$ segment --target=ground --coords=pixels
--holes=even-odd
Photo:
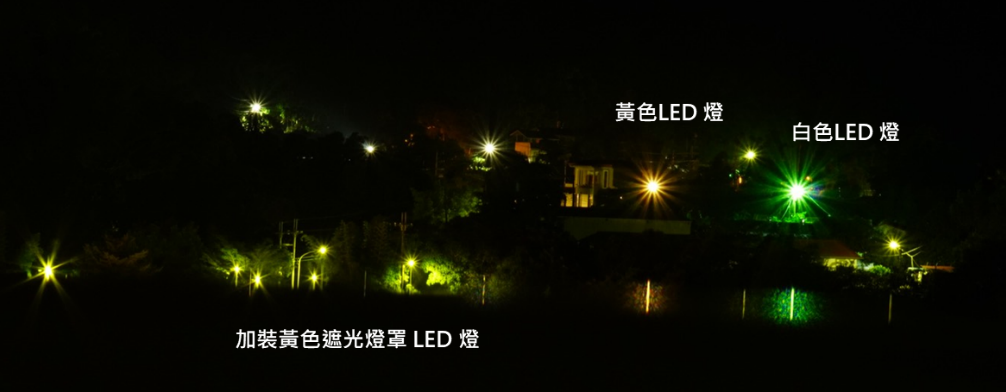
[[[124,382],[138,378],[147,383],[199,383],[217,379],[225,388],[243,384],[288,386],[302,382],[320,382],[332,385],[372,385],[378,387],[429,387],[459,389],[468,385],[499,385],[510,383],[528,388],[546,381],[596,386],[598,382],[674,385],[678,381],[728,380],[785,385],[794,377],[841,374],[843,379],[879,377],[896,383],[918,381],[939,374],[952,374],[955,379],[972,380],[964,374],[980,376],[1002,357],[1001,323],[945,323],[937,330],[907,326],[840,327],[793,328],[744,321],[702,320],[684,317],[613,313],[584,304],[538,301],[501,308],[474,307],[455,297],[400,296],[343,292],[258,292],[250,299],[247,290],[216,287],[172,286],[167,282],[96,287],[66,282],[63,286],[73,304],[65,305],[50,285],[41,297],[36,313],[30,308],[38,289],[38,280],[17,286],[3,294],[4,359],[29,373],[15,373],[35,379],[45,373],[82,375],[74,380]],[[330,330],[406,329],[409,348],[273,349],[237,349],[239,330],[275,329]],[[450,348],[413,348],[413,331],[447,331],[452,335]],[[464,329],[478,330],[478,349],[460,349],[459,333]],[[42,378],[36,382],[60,382],[71,378]]]

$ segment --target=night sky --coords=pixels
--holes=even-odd
[[[917,121],[949,133],[949,128],[974,129],[992,109],[992,92],[1001,89],[1002,54],[992,42],[996,28],[989,13],[885,9],[839,10],[793,15],[781,10],[765,16],[733,10],[658,9],[648,4],[619,5],[599,4],[560,8],[467,6],[351,6],[316,9],[268,4],[197,9],[178,7],[159,10],[88,7],[48,10],[39,24],[27,24],[15,44],[16,64],[35,78],[17,78],[34,92],[44,80],[62,87],[79,75],[82,90],[92,83],[113,82],[177,93],[215,105],[239,104],[250,94],[296,102],[324,115],[334,130],[371,132],[383,114],[408,115],[417,105],[431,102],[451,104],[490,102],[509,76],[526,83],[578,71],[597,88],[589,107],[602,118],[610,118],[614,101],[631,98],[656,102],[721,100],[737,111],[770,117],[792,113],[805,121],[856,122],[898,117],[911,130]],[[977,138],[955,137],[954,144]]]
[[[992,114],[1002,85],[1003,53],[992,40],[999,29],[989,13],[978,10],[858,9],[795,14],[788,10],[752,13],[725,9],[679,9],[639,5],[590,4],[573,7],[497,7],[488,5],[295,7],[270,4],[198,8],[168,7],[159,9],[83,6],[46,10],[37,21],[23,19],[11,56],[15,128],[35,133],[55,129],[80,128],[81,135],[102,130],[79,123],[143,100],[133,93],[164,100],[164,107],[184,101],[216,113],[234,113],[245,108],[250,98],[294,107],[318,119],[321,132],[358,133],[368,137],[387,138],[412,128],[423,113],[447,109],[464,118],[474,112],[486,120],[483,127],[501,136],[518,129],[556,124],[603,137],[632,137],[642,131],[639,124],[615,123],[613,108],[619,102],[665,104],[723,102],[725,123],[711,125],[702,121],[650,124],[648,132],[659,135],[673,130],[702,137],[709,158],[751,138],[787,140],[795,123],[868,123],[874,126],[874,141],[817,143],[811,147],[847,156],[867,151],[892,158],[888,165],[906,185],[921,186],[933,177],[947,179],[940,188],[953,189],[970,184],[998,158]],[[878,144],[879,122],[900,122],[901,143]],[[505,113],[534,112],[534,116],[515,121]]]

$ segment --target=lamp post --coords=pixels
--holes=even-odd
[[[497,148],[495,145],[488,141],[483,148],[483,153],[488,169],[492,169],[495,155]],[[484,189],[483,190],[486,199],[490,198],[489,197],[488,192],[488,184],[490,180],[488,173],[485,173]]]
[[[298,258],[296,262],[296,271],[294,272],[296,277],[296,283],[297,281],[296,287],[299,288],[300,279],[301,273],[301,263],[304,257],[311,254],[316,253],[323,255],[327,253],[327,248],[323,246],[318,249],[310,251],[305,253]]]
[[[922,247],[920,246],[904,252],[900,252],[901,246],[897,241],[889,241],[888,247],[898,253],[898,257],[904,256],[908,256],[910,259],[910,265],[909,269],[915,268],[914,257],[918,255],[921,252],[915,252]]]
[[[253,279],[252,283],[249,287],[249,297],[251,297],[254,287],[254,289],[258,289],[261,285],[261,275],[256,274]]]
[[[410,268],[409,273],[408,285],[409,284],[411,284],[412,280],[412,274],[416,262],[414,258],[410,258],[406,263],[407,264],[403,264],[403,270],[402,275],[404,280],[404,270],[406,265]],[[405,293],[410,294],[408,290],[407,291],[406,286],[407,285],[403,284],[403,288],[407,292]]]
[[[251,115],[250,121],[252,122],[252,128],[256,131],[260,131],[260,127],[261,117],[263,110],[261,103],[257,102],[252,102],[249,108],[249,112]]]

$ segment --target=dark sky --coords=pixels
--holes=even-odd
[[[962,149],[990,145],[979,141],[995,135],[991,119],[1002,87],[1003,51],[993,37],[1001,35],[993,12],[978,9],[936,10],[870,8],[803,12],[797,10],[679,9],[643,4],[596,3],[571,7],[499,7],[465,4],[430,6],[389,4],[303,7],[271,3],[246,3],[220,7],[104,7],[88,6],[44,11],[36,20],[25,18],[24,39],[15,43],[15,58],[38,83],[23,86],[61,85],[63,95],[84,95],[113,84],[176,92],[214,105],[238,107],[251,96],[297,104],[325,117],[335,130],[367,132],[381,116],[410,117],[418,104],[434,102],[461,106],[486,98],[491,106],[496,89],[516,81],[518,89],[529,90],[577,70],[596,87],[592,110],[613,118],[613,104],[624,99],[655,102],[700,102],[719,99],[741,112],[811,122],[875,122],[882,118],[905,122],[907,130],[923,124],[959,136]],[[65,79],[89,79],[92,85],[66,86]],[[98,71],[104,78],[88,76]]]

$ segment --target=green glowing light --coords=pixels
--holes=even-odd
[[[790,199],[794,200],[794,201],[803,199],[807,195],[807,190],[805,186],[801,184],[794,184],[789,187],[789,195]]]
[[[795,290],[795,288],[777,290],[771,293],[765,302],[764,315],[769,319],[774,321],[779,324],[783,324],[802,325],[821,320],[822,318],[821,308],[822,308],[819,298],[815,294]]]

